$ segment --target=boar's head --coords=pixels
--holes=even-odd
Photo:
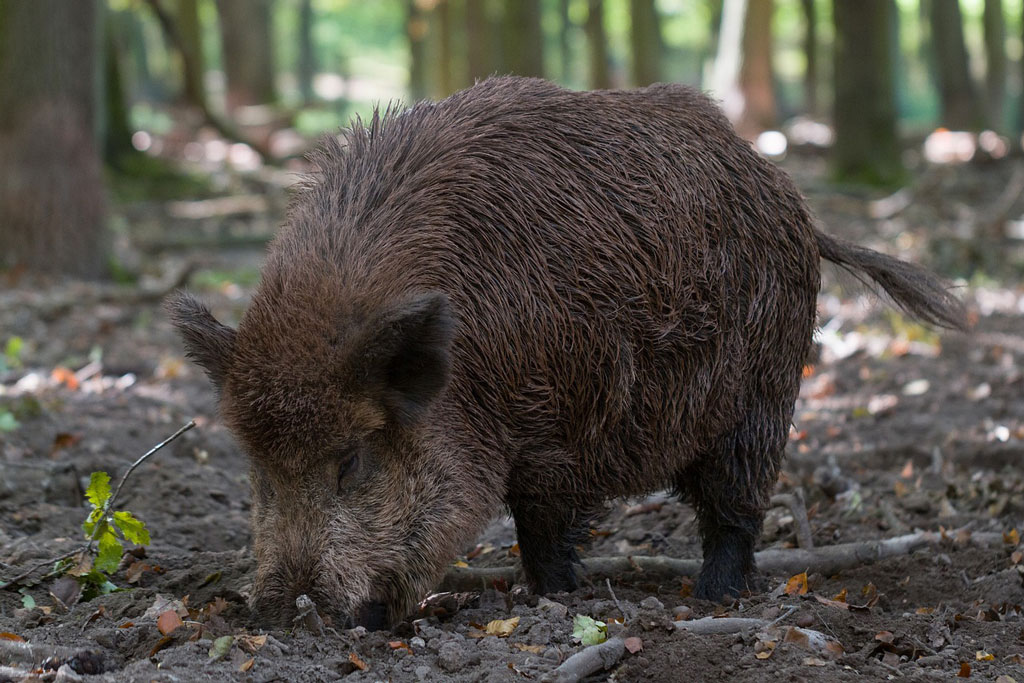
[[[465,468],[453,459],[444,401],[439,400],[449,381],[454,322],[447,297],[435,292],[401,297],[389,303],[353,307],[313,288],[283,296],[264,285],[235,331],[217,321],[205,306],[186,294],[178,294],[166,304],[190,357],[204,368],[219,394],[221,415],[250,456],[254,544],[257,566],[250,603],[260,623],[288,626],[295,614],[295,597],[305,593],[340,626],[353,623],[380,628],[402,617],[436,582],[463,542],[480,527],[479,512],[463,498],[473,485]]]

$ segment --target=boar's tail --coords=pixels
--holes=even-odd
[[[845,269],[866,285],[873,288],[870,280],[882,287],[902,310],[922,322],[939,327],[962,330],[966,328],[966,312],[963,304],[951,291],[948,283],[921,267],[827,235],[815,230],[816,240],[821,257]]]

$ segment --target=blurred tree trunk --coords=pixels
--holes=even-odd
[[[997,130],[1004,130],[1004,111],[1007,73],[1006,36],[1005,18],[1002,0],[984,0],[984,34],[986,61],[986,118],[989,126]]]
[[[503,27],[504,33],[504,55],[507,72],[523,76],[544,77],[544,41],[541,20],[541,0],[516,0],[506,4]]]
[[[23,267],[30,270],[83,277],[97,277],[105,274],[106,243],[104,239],[105,204],[100,158],[96,138],[101,27],[99,3],[95,0],[0,0],[0,123],[0,267]]]
[[[834,120],[836,140],[833,149],[833,164],[837,178],[844,181],[889,185],[902,181],[904,173],[901,163],[896,128],[896,113],[890,25],[897,10],[893,0],[862,0],[856,3],[845,0],[833,0],[833,16],[835,27],[834,79],[835,85]]]
[[[468,78],[468,83],[483,79],[500,71],[502,40],[501,28],[499,22],[495,20],[493,3],[486,0],[465,0],[464,8],[466,33],[466,55]]]
[[[570,0],[559,0],[559,50],[561,73],[561,78],[564,83],[568,83],[572,76],[572,67],[573,61],[571,48],[570,35],[572,28],[572,24],[569,11]]]
[[[708,39],[702,48],[700,61],[702,65],[700,86],[704,89],[710,89],[715,67],[715,57],[719,48],[723,10],[723,0],[708,0],[710,22],[707,33]]]
[[[429,86],[427,78],[427,39],[430,28],[426,13],[417,0],[407,0],[406,33],[410,51],[409,88],[410,99],[414,102],[425,99],[429,96]]]
[[[808,115],[814,117],[819,113],[818,100],[817,19],[816,0],[801,0],[805,22],[804,51],[806,62],[804,77],[804,107]]]
[[[188,57],[195,67],[191,69],[181,68],[183,83],[183,96],[188,103],[201,108],[205,106],[206,98],[203,76],[205,69],[201,37],[201,26],[198,13],[198,0],[178,0],[173,5],[176,9],[174,13],[174,19],[178,29],[181,50],[188,53]]]
[[[630,0],[630,15],[631,19],[630,36],[632,59],[632,80],[634,86],[645,86],[661,80],[661,64],[663,49],[660,21],[654,0]]]
[[[435,81],[436,85],[435,97],[439,99],[450,95],[457,89],[454,74],[455,67],[454,60],[454,3],[450,0],[437,0],[433,13],[437,26],[436,36],[437,40],[435,65],[436,73]]]
[[[604,25],[604,5],[603,0],[588,0],[588,13],[585,28],[587,42],[590,85],[591,89],[609,89],[611,85],[607,46],[607,38]]]
[[[277,99],[274,84],[275,72],[271,31],[271,12],[272,0],[217,0],[222,46],[222,59],[227,85],[226,105],[230,112],[240,107],[273,103]]]
[[[312,6],[312,0],[300,0],[298,23],[298,34],[299,52],[297,68],[297,75],[298,85],[303,104],[308,105],[314,101],[315,97],[313,82],[316,71],[316,58],[312,31],[315,20],[314,10]]]
[[[103,157],[107,164],[116,169],[121,169],[125,159],[136,153],[131,141],[132,131],[129,116],[128,102],[125,92],[122,68],[124,52],[119,43],[121,38],[115,30],[114,12],[108,9],[106,13],[104,37],[105,48],[103,53],[104,69],[104,104],[103,111],[105,121],[101,137],[103,141]]]
[[[743,99],[743,109],[736,124],[737,132],[751,140],[765,130],[775,126],[776,116],[772,61],[772,18],[775,0],[748,0],[744,22],[742,45],[742,58],[739,76],[739,86]]]
[[[963,21],[958,0],[933,0],[931,4],[930,21],[932,36],[933,58],[936,62],[936,67],[941,107],[941,125],[955,130],[973,130],[979,127],[981,116],[975,89],[969,74],[968,57],[964,40]]]

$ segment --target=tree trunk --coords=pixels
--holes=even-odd
[[[969,74],[968,59],[964,38],[962,17],[958,0],[932,0],[931,5],[931,24],[933,56],[936,61],[938,85],[941,105],[941,125],[955,130],[973,130],[979,127],[981,117],[975,90]]]
[[[0,268],[23,267],[29,270],[82,277],[98,277],[105,273],[106,243],[104,239],[105,202],[100,159],[96,136],[100,41],[100,12],[97,0],[0,0],[0,121]]]
[[[201,25],[199,20],[197,0],[178,0],[172,5],[176,8],[174,16],[180,38],[182,51],[188,53],[188,58],[192,60],[193,68],[189,69],[181,68],[183,83],[183,94],[187,103],[202,108],[206,99],[203,77],[205,70],[201,37]]]
[[[271,10],[272,0],[217,0],[222,46],[222,60],[227,86],[226,104],[229,111],[234,111],[240,107],[273,103],[277,99],[274,84],[275,73],[271,34]]]
[[[983,17],[984,21],[984,36],[986,60],[986,117],[988,125],[996,130],[1004,130],[1004,112],[1007,72],[1007,59],[1005,46],[1006,36],[1005,18],[1002,0],[985,0]]]
[[[816,0],[801,0],[805,20],[804,51],[806,63],[804,77],[804,107],[807,114],[813,117],[819,114],[818,100],[817,19]]]
[[[316,58],[312,30],[315,18],[311,0],[300,0],[298,23],[298,34],[299,52],[297,68],[297,77],[298,85],[303,104],[308,105],[314,101],[315,97],[313,82],[316,71]]]
[[[833,151],[833,163],[836,177],[843,181],[888,185],[898,183],[903,177],[896,127],[896,110],[892,63],[891,33],[889,27],[897,10],[893,0],[864,0],[854,3],[847,0],[833,0],[833,15],[835,27],[834,79],[835,83],[834,122],[836,139]]]
[[[572,77],[572,68],[573,62],[570,38],[570,34],[572,29],[572,23],[569,11],[570,0],[559,0],[559,52],[560,58],[561,76],[563,83],[568,83]]]
[[[454,60],[454,19],[455,9],[451,0],[438,0],[433,11],[435,15],[438,28],[437,33],[437,57],[435,61],[436,71],[435,81],[437,85],[435,95],[439,99],[452,94],[456,89],[454,74],[455,67]]]
[[[430,28],[428,18],[417,0],[407,0],[406,34],[410,52],[409,83],[409,95],[413,102],[425,99],[429,96],[429,86],[427,78],[427,39]]]
[[[634,86],[645,86],[661,80],[661,63],[663,51],[660,22],[654,0],[630,0],[631,27],[630,32],[632,59],[632,80]]]
[[[544,77],[544,40],[541,22],[541,0],[516,0],[505,5],[504,28],[504,49],[505,65],[509,73],[525,76]]]
[[[103,142],[103,157],[107,164],[120,170],[125,159],[136,153],[131,141],[132,131],[129,119],[128,101],[125,94],[122,70],[124,51],[119,44],[119,37],[116,32],[113,11],[108,9],[106,15],[104,37],[105,48],[103,56],[104,66],[104,103],[103,112],[105,121],[100,138]]]
[[[607,89],[611,87],[611,83],[607,45],[607,38],[604,25],[604,5],[603,0],[588,0],[588,13],[585,28],[588,52],[590,83],[591,89]]]
[[[739,76],[739,86],[743,99],[743,109],[736,126],[738,132],[749,139],[754,139],[763,131],[776,126],[776,114],[772,61],[772,36],[771,31],[774,0],[748,0],[742,40],[742,59]]]

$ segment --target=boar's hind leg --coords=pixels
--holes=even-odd
[[[695,597],[715,601],[734,596],[751,588],[749,580],[755,569],[754,548],[761,531],[766,507],[776,480],[785,442],[785,420],[764,420],[762,415],[749,414],[746,420],[734,431],[722,438],[713,450],[706,453],[678,476],[677,486],[683,498],[695,507],[703,551],[703,565],[694,591]]]
[[[510,506],[515,521],[523,571],[527,582],[533,592],[540,594],[576,590],[578,583],[573,564],[579,562],[576,547],[586,536],[586,526],[582,517],[573,510],[568,510],[547,505],[521,503]]]

